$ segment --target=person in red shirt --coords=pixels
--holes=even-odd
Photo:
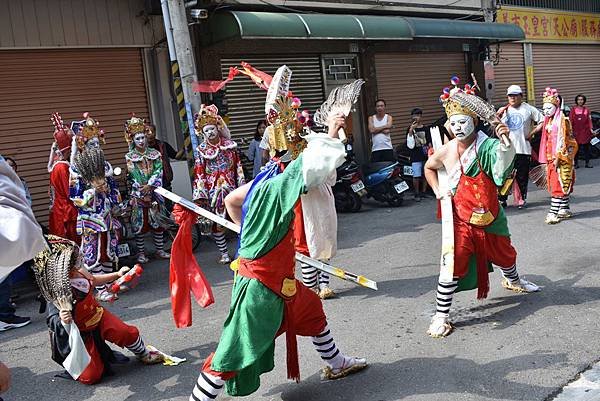
[[[69,239],[79,244],[80,240],[76,232],[77,210],[70,199],[69,185],[70,181],[70,165],[68,161],[70,157],[73,133],[69,128],[63,125],[62,119],[58,113],[53,113],[51,119],[55,127],[54,134],[54,141],[50,153],[48,165],[48,171],[50,174],[50,180],[49,195],[50,201],[49,224],[49,233],[58,236]]]
[[[584,106],[587,99],[583,94],[578,94],[575,99],[575,104],[571,109],[569,116],[575,138],[579,146],[579,151],[575,158],[575,168],[579,168],[578,161],[582,150],[583,150],[586,168],[591,168],[593,167],[590,162],[590,142],[592,138],[592,124],[590,112],[588,108]]]

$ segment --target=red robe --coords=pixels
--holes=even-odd
[[[79,244],[79,238],[76,233],[77,210],[71,201],[69,195],[69,182],[70,176],[68,163],[64,161],[60,161],[55,163],[50,173],[50,182],[51,202],[49,218],[49,233],[61,237],[69,239]]]

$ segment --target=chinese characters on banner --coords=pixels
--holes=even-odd
[[[498,11],[496,23],[511,23],[519,26],[525,32],[527,41],[559,41],[582,42],[600,42],[600,14],[586,14],[540,9],[503,7]]]

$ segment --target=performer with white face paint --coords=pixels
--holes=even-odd
[[[195,164],[195,178],[193,188],[193,200],[201,206],[210,210],[221,217],[225,217],[226,213],[224,199],[232,191],[245,183],[244,175],[241,162],[237,150],[237,144],[231,140],[229,131],[223,120],[218,114],[218,109],[213,105],[208,106],[202,105],[201,109],[196,118],[195,123],[196,133],[203,136],[203,141],[197,148]],[[223,228],[211,222],[207,222],[201,219],[204,226],[208,227],[211,231],[221,255],[219,263],[226,264],[231,261]]]
[[[572,192],[575,179],[574,163],[578,148],[578,144],[573,135],[570,120],[565,117],[560,107],[560,98],[557,90],[552,88],[546,88],[543,97],[543,112],[545,117],[542,126],[542,136],[540,144],[540,162],[546,163],[547,186],[551,196],[551,205],[550,210],[545,219],[546,224],[556,224],[572,216],[569,203],[569,197]]]
[[[127,164],[128,178],[131,188],[130,204],[132,209],[131,221],[136,240],[138,255],[136,260],[140,263],[145,263],[149,260],[146,255],[144,236],[148,231],[152,231],[157,258],[168,259],[171,255],[164,250],[164,232],[166,224],[165,218],[167,214],[162,197],[154,192],[154,188],[162,186],[163,169],[161,155],[159,151],[148,147],[146,132],[148,128],[144,120],[133,115],[125,124],[125,137],[130,147],[130,151],[125,157]]]
[[[538,286],[519,277],[516,267],[516,251],[511,243],[506,216],[498,200],[497,186],[501,186],[512,170],[515,148],[475,130],[478,117],[474,110],[463,106],[452,98],[457,92],[480,101],[469,86],[465,86],[465,90],[445,88],[441,98],[449,120],[449,127],[455,138],[447,142],[429,158],[425,166],[425,177],[438,198],[451,197],[453,205],[454,239],[454,271],[452,280],[440,280],[438,284],[436,313],[427,332],[431,337],[442,337],[450,334],[453,328],[450,322],[449,314],[454,292],[477,288],[479,299],[485,298],[489,290],[488,272],[493,264],[499,267],[504,278],[502,284],[504,288],[518,292],[529,292],[540,291]],[[449,177],[449,193],[440,193],[437,171],[444,167]],[[501,122],[495,129],[497,135],[505,137],[506,143],[510,144],[508,137],[509,129]],[[457,86],[459,79],[453,76],[452,83]]]

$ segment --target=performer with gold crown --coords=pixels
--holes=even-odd
[[[79,238],[76,231],[77,219],[78,212],[70,199],[70,166],[69,159],[71,152],[73,133],[69,128],[64,125],[61,116],[57,113],[53,113],[51,119],[54,126],[54,141],[49,155],[48,170],[50,177],[49,195],[50,201],[49,224],[49,233],[55,235],[66,238],[79,243]]]
[[[97,303],[93,295],[93,286],[103,285],[123,276],[130,268],[123,267],[117,272],[105,274],[91,274],[83,265],[79,249],[74,242],[50,234],[46,239],[49,248],[39,253],[34,259],[34,273],[42,294],[47,301],[49,306],[47,322],[50,333],[53,360],[66,368],[73,379],[85,384],[95,384],[112,371],[109,365],[115,361],[115,355],[106,343],[108,341],[129,350],[144,364],[155,364],[164,361],[164,354],[146,346],[137,328],[127,324]],[[91,152],[102,152],[96,149]]]
[[[266,109],[272,123],[268,128],[273,149],[286,149],[286,153],[278,152],[276,157],[288,165],[282,172],[278,163],[269,163],[253,181],[233,191],[226,198],[227,211],[232,220],[241,226],[239,257],[234,263],[238,267],[235,279],[230,310],[216,352],[207,357],[189,401],[213,401],[224,388],[232,396],[244,396],[254,393],[260,385],[260,375],[273,369],[275,338],[286,331],[288,378],[298,380],[300,375],[298,361],[296,335],[311,336],[314,346],[327,365],[323,373],[325,379],[336,379],[365,368],[367,364],[365,359],[346,356],[339,351],[328,327],[321,301],[317,295],[295,279],[294,208],[302,193],[321,184],[344,161],[345,149],[337,134],[344,125],[344,116],[337,114],[330,119],[328,134],[311,133],[301,139],[295,110],[291,106],[291,99],[287,96],[291,71],[284,66],[274,75],[267,99]]]
[[[225,197],[232,191],[245,183],[245,179],[240,159],[237,150],[237,144],[231,140],[229,131],[225,123],[219,115],[217,107],[213,105],[206,106],[202,105],[200,111],[196,117],[195,122],[196,135],[203,137],[203,141],[197,148],[195,163],[195,177],[193,187],[193,200],[201,206],[220,216],[225,218]],[[215,224],[206,223],[211,227],[215,242],[221,254],[219,263],[224,264],[231,262],[223,228]]]
[[[112,215],[114,209],[119,207],[121,196],[116,183],[112,176],[112,166],[105,159],[99,144],[104,141],[104,133],[99,127],[99,122],[90,117],[86,112],[81,127],[76,134],[75,140],[77,148],[72,150],[71,163],[71,183],[70,198],[78,210],[77,225],[77,234],[81,236],[81,248],[84,264],[87,270],[94,274],[107,273],[113,272],[118,263],[117,248],[118,243],[115,224]],[[116,294],[109,291],[105,285],[96,286],[98,292],[97,296],[99,300],[111,302],[117,298]]]
[[[545,219],[546,224],[556,224],[572,216],[570,209],[569,199],[572,192],[575,180],[574,164],[578,148],[577,142],[574,138],[570,121],[561,110],[561,102],[557,89],[547,87],[543,95],[543,112],[545,117],[542,126],[542,136],[540,144],[540,162],[546,164],[547,184],[548,190],[551,196],[551,207]]]
[[[131,223],[135,236],[138,253],[137,260],[140,264],[148,261],[145,250],[144,234],[151,230],[156,251],[156,257],[167,260],[171,255],[164,250],[164,232],[167,225],[166,218],[167,214],[162,197],[154,192],[155,187],[162,187],[163,166],[160,152],[149,147],[146,134],[148,127],[144,120],[133,115],[125,124],[125,137],[129,145],[130,150],[125,156],[128,173],[128,180],[131,190],[129,201],[132,209]]]
[[[440,278],[437,289],[437,308],[428,331],[431,337],[442,337],[450,334],[453,328],[450,322],[449,313],[454,293],[458,291],[478,288],[477,299],[485,298],[489,290],[488,272],[493,264],[499,267],[503,277],[502,287],[518,292],[531,292],[540,291],[538,286],[520,277],[516,265],[516,251],[511,243],[507,220],[503,209],[499,203],[497,187],[502,185],[512,169],[515,152],[508,137],[509,129],[502,123],[496,124],[495,133],[504,140],[490,138],[481,131],[475,132],[478,121],[479,104],[485,105],[484,101],[475,95],[473,89],[466,85],[464,90],[458,88],[458,77],[452,77],[453,89],[445,88],[441,97],[454,138],[446,143],[429,158],[425,166],[426,179],[438,198],[451,197],[452,201],[454,232],[454,264],[453,279],[448,280]],[[441,193],[437,172],[441,167],[447,171],[449,193]],[[458,98],[466,99],[471,107],[463,106]]]

